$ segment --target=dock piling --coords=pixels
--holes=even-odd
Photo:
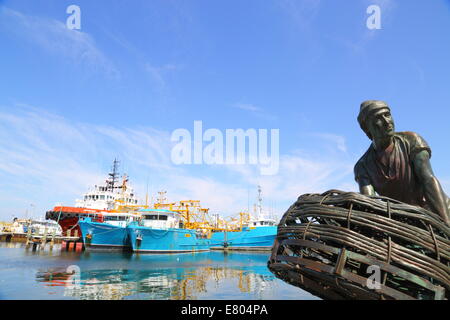
[[[56,231],[54,228],[52,236],[50,243],[50,252],[51,250],[52,252],[53,248],[55,241]]]
[[[26,248],[28,249],[30,244],[32,235],[31,234],[31,227],[29,226],[27,231],[26,244]]]
[[[83,248],[83,243],[81,242],[76,242],[75,251],[78,252],[82,252]]]
[[[43,237],[40,242],[40,250],[43,250],[45,247],[47,240],[47,228],[44,229],[44,233]]]

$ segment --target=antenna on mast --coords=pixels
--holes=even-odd
[[[165,191],[159,191],[158,193],[159,195],[158,200],[157,200],[159,204],[163,204],[167,201],[166,196],[165,198],[167,192]]]
[[[146,186],[146,193],[145,204],[146,208],[148,208],[149,192],[149,180],[150,172],[147,173]]]
[[[119,163],[121,162],[115,158],[113,162],[112,170],[109,174],[108,173],[109,177],[106,182],[108,190],[113,191],[116,187],[117,189],[116,185],[118,181],[119,172],[118,171]]]
[[[262,213],[262,199],[261,194],[262,192],[261,187],[262,186],[258,185],[258,216],[261,217]]]
[[[250,213],[250,190],[249,186],[247,186],[248,198],[248,206],[247,211],[249,215]]]

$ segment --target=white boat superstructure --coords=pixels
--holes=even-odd
[[[276,220],[268,218],[259,218],[255,220],[251,220],[249,223],[249,226],[252,227],[270,226],[276,226],[277,224]]]
[[[114,160],[112,171],[109,175],[104,186],[98,186],[96,185],[83,195],[83,199],[77,199],[75,207],[102,210],[113,210],[120,206],[137,206],[138,200],[134,193],[133,188],[127,185],[128,181],[128,175],[123,175],[121,185],[118,181],[118,160]]]
[[[180,222],[180,218],[178,213],[167,210],[159,209],[148,209],[140,212],[142,217],[139,223],[140,226],[147,227],[153,229],[162,229],[166,230],[172,228],[179,228]]]
[[[31,221],[32,220],[24,219],[19,219],[15,218],[10,228],[8,228],[10,232],[15,233],[25,233],[27,226],[30,225]]]
[[[262,197],[261,195],[262,191],[260,186],[258,186],[258,203],[256,206],[256,216],[250,216],[250,221],[249,219],[248,226],[251,227],[275,226],[277,225],[277,221],[275,219],[267,217],[263,212],[262,207]]]
[[[131,213],[107,213],[109,214],[103,216],[103,222],[114,226],[121,227],[125,228],[129,223],[138,219],[139,215]]]
[[[15,218],[12,223],[8,224],[2,228],[4,230],[0,230],[1,231],[7,232],[15,234],[21,234],[26,233],[29,231],[34,234],[40,235],[49,234],[54,234],[57,236],[61,235],[62,231],[60,226],[54,221],[43,220],[23,219],[19,219]]]
[[[31,232],[34,234],[42,235],[47,234],[56,234],[54,235],[59,236],[62,234],[62,230],[58,223],[54,221],[48,220],[31,220],[28,226],[26,227],[31,228]]]

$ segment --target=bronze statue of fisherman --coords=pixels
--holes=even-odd
[[[372,141],[371,145],[355,166],[355,178],[359,185],[360,193],[372,196],[376,193],[413,205],[419,206],[436,213],[450,226],[450,200],[444,192],[438,180],[434,174],[430,164],[431,150],[426,141],[418,134],[411,132],[395,132],[394,122],[389,107],[384,101],[371,100],[361,103],[358,121],[362,129]]]

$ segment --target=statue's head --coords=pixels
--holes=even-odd
[[[390,109],[388,105],[384,101],[376,100],[369,100],[362,103],[360,108],[360,112],[358,117],[358,121],[361,128],[371,140],[377,139],[381,139],[386,138],[392,136],[395,132],[395,127],[393,119],[391,115]]]

